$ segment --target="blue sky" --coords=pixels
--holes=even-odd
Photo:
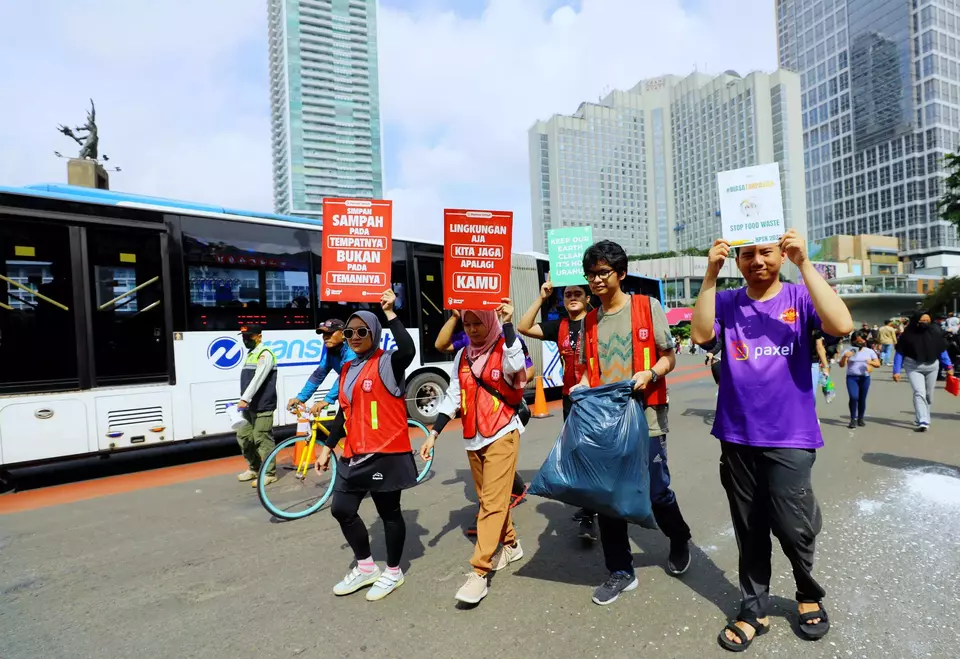
[[[379,11],[380,81],[384,143],[385,196],[394,200],[398,232],[411,237],[435,237],[440,230],[443,207],[485,208],[515,211],[515,249],[531,248],[527,131],[536,120],[574,111],[582,100],[595,99],[603,88],[626,88],[647,77],[700,70],[772,70],[776,64],[773,3],[768,0],[739,0],[734,14],[727,3],[700,0],[381,0]],[[101,130],[101,148],[124,172],[112,174],[113,189],[272,211],[272,193],[265,0],[170,0],[159,2],[45,0],[41,3],[0,3],[0,61],[5,67],[0,92],[0,186],[64,180],[65,166],[52,152],[71,153],[75,147],[55,130],[59,123],[82,123],[89,96],[96,99]]]

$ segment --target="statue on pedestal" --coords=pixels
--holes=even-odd
[[[76,141],[81,147],[78,157],[80,159],[87,159],[95,161],[98,159],[98,131],[95,119],[95,108],[93,100],[91,98],[91,107],[87,114],[87,120],[85,125],[73,128],[62,125],[58,126],[58,131]],[[105,155],[103,160],[109,160]],[[79,135],[76,133],[87,133]]]

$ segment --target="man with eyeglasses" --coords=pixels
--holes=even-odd
[[[689,547],[691,535],[670,485],[670,475],[667,463],[666,444],[668,407],[665,376],[675,368],[676,360],[673,341],[665,314],[659,301],[642,295],[630,295],[622,290],[621,283],[627,274],[628,260],[623,247],[606,239],[588,247],[583,256],[584,273],[592,293],[600,299],[601,308],[590,312],[584,320],[584,352],[585,373],[576,388],[587,386],[591,387],[633,379],[635,391],[643,404],[650,437],[649,469],[652,510],[658,526],[671,542],[666,568],[669,574],[678,576],[686,572],[692,562]],[[593,602],[602,606],[614,602],[622,592],[634,590],[638,586],[626,521],[599,514],[598,522],[605,563],[611,576],[594,591]]]
[[[322,400],[311,407],[310,414],[319,415],[325,407],[336,403],[339,393],[339,376],[344,364],[357,358],[355,354],[345,342],[343,331],[345,326],[344,322],[338,319],[327,319],[317,328],[316,333],[322,336],[326,348],[318,366],[310,376],[298,395],[288,401],[288,409],[304,404],[311,398],[330,372],[335,371],[338,376],[327,393]]]

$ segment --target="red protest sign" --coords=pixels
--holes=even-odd
[[[378,301],[382,293],[390,287],[392,255],[392,202],[384,200],[323,199],[323,244],[321,257],[322,279],[319,298],[324,301],[351,302],[371,302]]]
[[[446,209],[444,213],[445,233],[444,287],[445,309],[491,309],[500,304],[502,298],[509,296],[511,261],[513,212],[506,211],[479,211]]]

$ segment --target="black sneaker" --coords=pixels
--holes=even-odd
[[[856,421],[853,419],[851,419],[847,427],[850,429],[854,429],[856,426]]]
[[[675,576],[679,576],[685,573],[691,565],[692,559],[689,549],[689,540],[671,541],[671,547],[667,563],[667,570],[670,575]]]
[[[603,606],[608,605],[616,601],[621,593],[631,591],[637,588],[638,581],[635,575],[630,573],[617,572],[611,574],[605,582],[596,588],[592,600],[596,604]]]
[[[579,537],[584,540],[593,541],[598,540],[594,528],[593,515],[581,517],[579,524]]]
[[[863,419],[858,419],[857,422],[857,426],[862,427],[866,426],[865,425],[865,423]]]

